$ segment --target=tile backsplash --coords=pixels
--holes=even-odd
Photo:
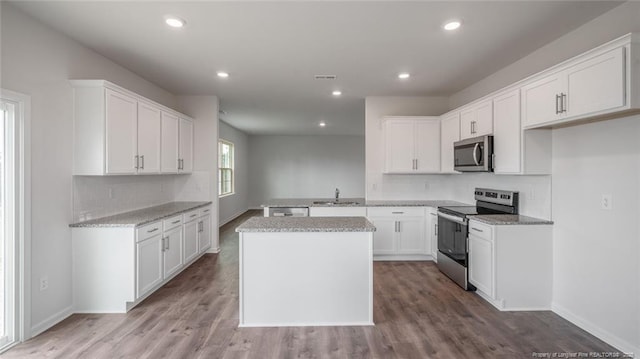
[[[73,210],[74,222],[107,216],[115,214],[174,201],[174,187],[175,179],[179,175],[164,175],[160,176],[73,176]]]

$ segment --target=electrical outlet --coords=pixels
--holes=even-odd
[[[44,290],[48,289],[48,276],[45,276],[40,278],[40,291],[44,291]]]
[[[601,209],[606,210],[612,210],[612,195],[610,194],[603,194],[601,198]]]

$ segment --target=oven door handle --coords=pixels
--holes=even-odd
[[[446,214],[442,213],[443,212],[439,212],[437,213],[438,217],[442,217],[446,219],[454,222],[459,224],[466,225],[467,223],[466,219],[463,219],[459,217]]]

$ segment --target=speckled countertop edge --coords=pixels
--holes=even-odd
[[[364,217],[252,217],[237,227],[235,232],[376,232],[376,227]]]
[[[293,198],[285,199],[273,199],[266,202],[262,207],[431,207],[454,206],[471,206],[469,204],[448,200],[366,200],[363,198],[341,198],[338,202],[358,202],[355,204],[315,204],[312,202],[331,202],[336,199],[330,198]]]
[[[476,215],[470,216],[471,219],[476,220],[483,223],[491,225],[551,225],[555,222],[548,220],[542,219],[520,215],[504,215],[496,214],[494,215]]]
[[[211,200],[203,202],[172,202],[160,205],[141,209],[118,214],[70,224],[69,227],[74,228],[92,228],[125,227],[137,227],[173,216],[212,204]]]

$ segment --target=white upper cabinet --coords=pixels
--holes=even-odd
[[[191,120],[180,118],[179,125],[179,173],[188,173],[192,172],[193,168],[193,123]]]
[[[493,101],[494,119],[494,141],[493,145],[494,151],[494,171],[497,173],[512,174],[518,174],[521,170],[521,137],[522,135],[520,123],[520,91],[517,89],[495,97]]]
[[[563,124],[574,121],[603,117],[619,111],[637,110],[640,105],[640,93],[630,83],[639,80],[638,61],[639,55],[631,49],[630,36],[625,40],[618,40],[568,61],[551,70],[539,78],[534,77],[522,87],[522,121],[525,129]]]
[[[193,126],[191,120],[163,106],[104,80],[70,80],[74,93],[74,144],[73,175],[120,175],[143,174],[178,173],[178,157],[168,160],[171,156],[171,149],[176,153],[172,156],[183,155],[185,172],[191,172],[193,160]],[[184,144],[180,146],[179,141],[185,138]],[[172,124],[168,117],[175,119]],[[180,135],[179,127],[184,129]]]
[[[161,141],[162,145],[161,154],[161,173],[177,173],[179,166],[179,159],[178,155],[179,151],[179,118],[171,114],[162,111],[161,132]]]
[[[459,141],[460,139],[460,112],[454,112],[443,116],[441,119],[441,172],[444,173],[459,173],[454,170],[454,142]]]
[[[160,134],[161,128],[161,110],[151,105],[140,102],[138,104],[138,131],[137,141],[138,173],[155,174],[160,173],[160,154],[161,138]]]
[[[105,94],[106,98],[106,107],[105,111],[106,123],[106,167],[105,172],[108,174],[134,174],[137,170],[137,103],[136,99],[114,91],[107,89]]]
[[[440,169],[440,123],[438,117],[385,117],[383,127],[385,143],[385,173],[389,174],[396,173],[438,173]]]
[[[473,105],[460,111],[460,135],[461,139],[471,138],[485,135],[489,135],[493,133],[493,104],[491,100],[487,100]]]

